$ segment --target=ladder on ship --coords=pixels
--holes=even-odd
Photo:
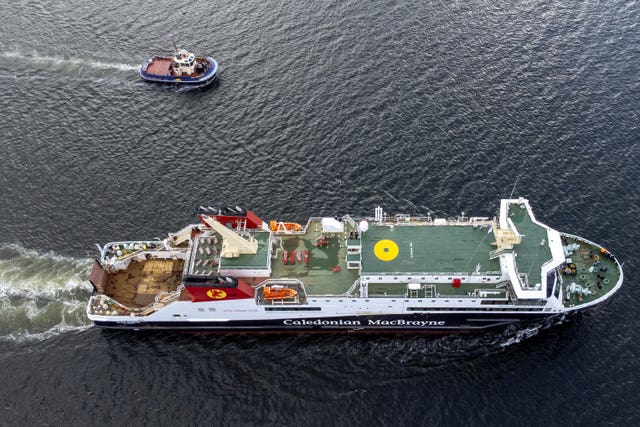
[[[343,221],[350,225],[354,230],[358,230],[358,226],[354,219],[349,215],[347,214],[342,217]]]
[[[239,232],[246,231],[246,227],[247,221],[246,219],[241,219],[236,221],[236,231]]]
[[[424,289],[425,293],[425,298],[432,298],[436,296],[437,295],[436,290],[436,286],[432,284],[428,284],[430,285],[425,285]]]

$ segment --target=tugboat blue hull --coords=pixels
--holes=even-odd
[[[150,56],[143,64],[140,69],[140,75],[142,79],[150,82],[189,86],[197,86],[209,84],[214,81],[217,75],[218,65],[216,61],[211,57],[206,57],[209,66],[203,75],[199,77],[180,76],[164,75],[150,73],[146,71],[146,65],[150,63],[154,59]]]

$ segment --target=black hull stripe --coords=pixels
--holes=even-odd
[[[532,314],[513,317],[499,316],[489,317],[445,316],[424,315],[398,316],[359,316],[328,318],[280,319],[218,322],[212,321],[195,322],[181,321],[128,323],[111,321],[95,321],[94,324],[99,327],[115,329],[152,330],[188,332],[220,332],[224,333],[281,332],[301,333],[312,332],[342,333],[346,332],[397,333],[407,332],[416,333],[451,333],[481,331],[526,322],[554,317],[550,315]]]

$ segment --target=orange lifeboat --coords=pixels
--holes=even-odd
[[[299,294],[296,290],[288,288],[278,285],[271,286],[264,286],[264,296],[265,300],[280,299],[287,299],[294,298]]]
[[[272,220],[269,223],[271,231],[278,232],[291,232],[302,231],[303,228],[301,224],[292,222],[284,222]]]

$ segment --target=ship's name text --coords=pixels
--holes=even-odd
[[[359,320],[324,320],[320,319],[310,320],[305,319],[297,320],[285,319],[282,324],[289,326],[354,326],[362,326],[362,322]],[[392,320],[368,320],[368,326],[437,326],[442,326],[446,324],[446,321],[424,320],[406,320],[402,319]]]

